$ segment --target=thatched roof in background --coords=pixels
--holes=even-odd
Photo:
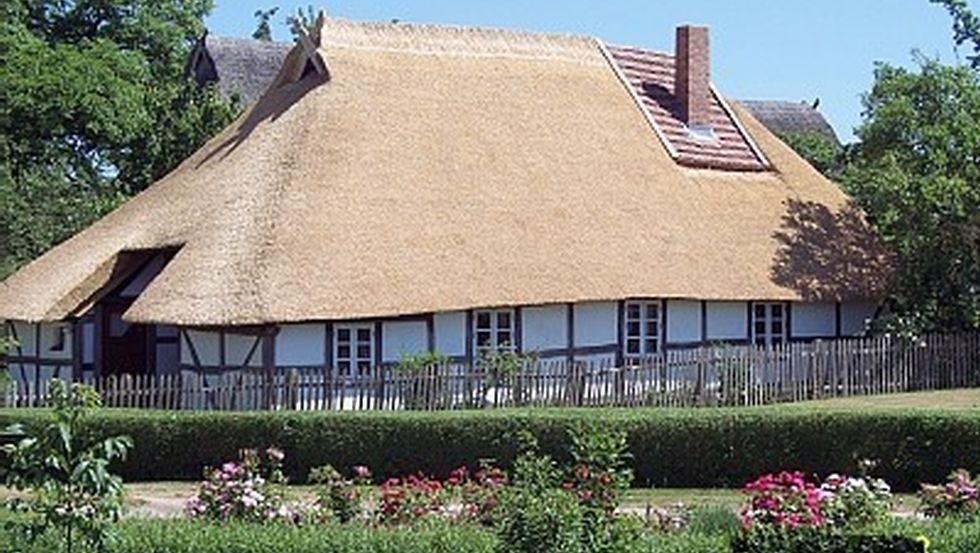
[[[263,41],[252,39],[234,38],[205,35],[195,46],[189,57],[186,72],[191,75],[201,84],[215,83],[221,92],[228,97],[237,94],[244,104],[251,104],[258,100],[272,82],[287,55],[294,45],[290,43]]]
[[[0,318],[33,320],[65,318],[105,281],[119,252],[175,247],[177,254],[126,313],[130,321],[196,325],[227,325],[385,316],[476,307],[646,297],[719,299],[846,299],[878,295],[886,275],[884,253],[844,195],[743,110],[733,105],[734,114],[771,164],[769,171],[737,172],[686,168],[672,159],[595,38],[482,29],[327,21],[320,50],[330,67],[330,81],[314,73],[273,90],[173,172],[123,206],[12,276],[0,291]],[[836,241],[840,248],[821,248],[820,240]]]
[[[839,140],[832,127],[820,111],[812,104],[805,102],[782,101],[776,100],[738,100],[751,114],[771,131],[779,135],[786,135],[812,133],[824,135],[835,144],[839,144]]]

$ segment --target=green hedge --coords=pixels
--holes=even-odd
[[[790,532],[755,532],[745,535],[740,535],[733,539],[731,545],[731,553],[925,553],[925,544],[915,538],[901,535],[879,534],[844,534],[817,530],[811,531],[801,529]]]
[[[134,437],[135,449],[120,470],[128,481],[198,479],[203,468],[235,457],[239,448],[275,445],[287,451],[287,468],[293,479],[304,480],[309,468],[329,462],[338,467],[366,464],[380,477],[420,471],[441,477],[460,464],[474,465],[479,459],[493,459],[506,466],[517,453],[520,431],[532,431],[545,451],[562,458],[567,445],[567,429],[586,420],[628,431],[637,486],[704,487],[737,487],[764,472],[791,468],[817,474],[853,470],[857,459],[868,458],[879,460],[877,472],[899,489],[916,489],[921,481],[941,481],[954,468],[980,469],[980,413],[943,411],[833,411],[787,407],[751,409],[656,410],[652,409],[594,410],[572,409],[479,411],[422,413],[211,413],[102,410],[88,421],[88,431],[101,436],[123,434]],[[0,410],[0,428],[18,420],[33,425],[43,420],[44,412]]]

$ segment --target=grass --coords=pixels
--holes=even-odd
[[[767,407],[763,408],[782,408],[793,407],[810,408],[815,407],[833,409],[880,409],[884,410],[905,409],[939,409],[959,411],[970,410],[980,410],[980,388],[892,394],[873,396],[862,396],[811,401]]]

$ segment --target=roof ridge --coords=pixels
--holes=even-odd
[[[348,47],[366,50],[403,51],[426,54],[556,59],[592,63],[601,61],[597,38],[589,35],[565,33],[550,33],[489,27],[435,24],[431,23],[398,23],[371,21],[360,21],[331,17],[326,19],[321,44],[326,47]]]

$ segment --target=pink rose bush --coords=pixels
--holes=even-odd
[[[312,470],[309,478],[312,483],[320,484],[317,493],[316,512],[318,519],[332,518],[343,523],[349,522],[363,514],[362,504],[364,500],[363,488],[371,483],[371,473],[368,468],[360,465],[353,467],[353,478],[344,478],[333,466],[327,465]]]
[[[919,493],[921,504],[921,510],[926,516],[935,517],[947,517],[973,518],[980,515],[980,478],[971,477],[968,471],[960,469],[952,473],[945,484],[935,485],[923,484]]]
[[[819,485],[810,481],[800,472],[783,472],[776,474],[767,474],[746,485],[743,490],[750,498],[741,511],[741,527],[747,531],[758,528],[793,529],[805,527],[858,527],[872,524],[886,517],[890,509],[892,496],[890,486],[880,479],[832,474]]]
[[[200,518],[214,520],[237,520],[257,522],[294,517],[294,513],[284,505],[276,486],[285,482],[280,468],[284,457],[281,450],[270,448],[262,452],[255,450],[245,450],[241,452],[239,461],[225,463],[218,468],[205,470],[205,480],[200,484],[197,494],[188,501],[185,507],[186,514],[192,518]]]
[[[757,527],[769,527],[795,529],[801,527],[820,527],[826,522],[820,507],[826,495],[816,484],[809,482],[801,472],[789,472],[785,471],[777,474],[767,474],[744,486],[743,491],[749,495],[749,500],[740,513],[741,523],[744,530],[750,530]]]

